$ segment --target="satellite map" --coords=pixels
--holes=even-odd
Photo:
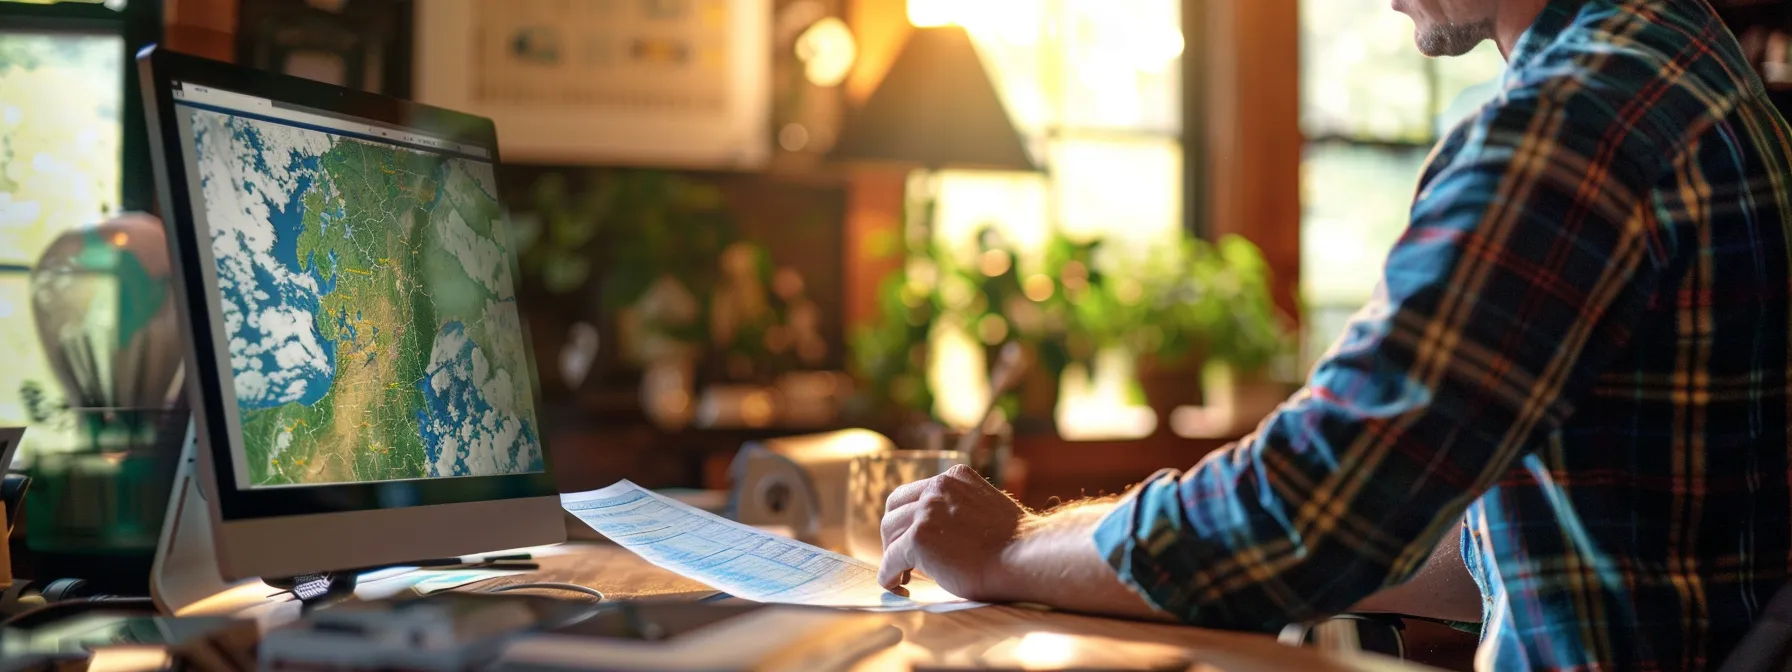
[[[543,469],[508,244],[490,164],[190,107],[200,182],[211,232],[250,485],[259,487],[532,473]]]

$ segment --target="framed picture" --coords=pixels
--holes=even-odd
[[[494,118],[498,126],[501,154],[508,163],[626,165],[748,170],[762,166],[771,155],[771,0],[432,0],[416,3],[414,94],[419,101]]]
[[[336,0],[243,0],[238,11],[237,47],[238,63],[342,86],[401,97],[410,97],[409,73],[411,68],[413,3],[409,0],[356,1]]]

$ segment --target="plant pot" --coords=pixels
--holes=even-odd
[[[1203,403],[1203,375],[1197,359],[1188,356],[1173,364],[1168,363],[1154,355],[1147,354],[1139,358],[1137,366],[1137,377],[1147,403],[1160,418],[1169,418],[1175,409],[1187,406],[1196,406]]]
[[[1204,403],[1199,406],[1180,406],[1169,415],[1172,431],[1185,438],[1237,438],[1251,431],[1294,392],[1290,385],[1275,380],[1263,369],[1241,372],[1225,361],[1206,362],[1201,371],[1201,388]]]
[[[1050,432],[1055,430],[1055,415],[1059,400],[1062,371],[1055,371],[1041,365],[1037,346],[1026,345],[1025,361],[1031,362],[1016,390],[1019,402],[1017,417],[1012,421],[1016,428],[1024,433]]]

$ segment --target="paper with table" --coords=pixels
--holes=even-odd
[[[920,610],[939,612],[982,606],[953,596],[936,584],[917,577],[907,586],[911,596],[901,597],[883,589],[877,582],[877,568],[856,559],[762,531],[679,503],[624,480],[599,490],[561,495],[564,508],[601,534],[656,565],[735,596],[753,601],[889,611]]]

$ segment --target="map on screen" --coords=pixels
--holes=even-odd
[[[531,473],[544,470],[514,286],[512,257],[489,163],[189,106],[197,168],[216,266],[224,328],[250,486],[257,487]]]

